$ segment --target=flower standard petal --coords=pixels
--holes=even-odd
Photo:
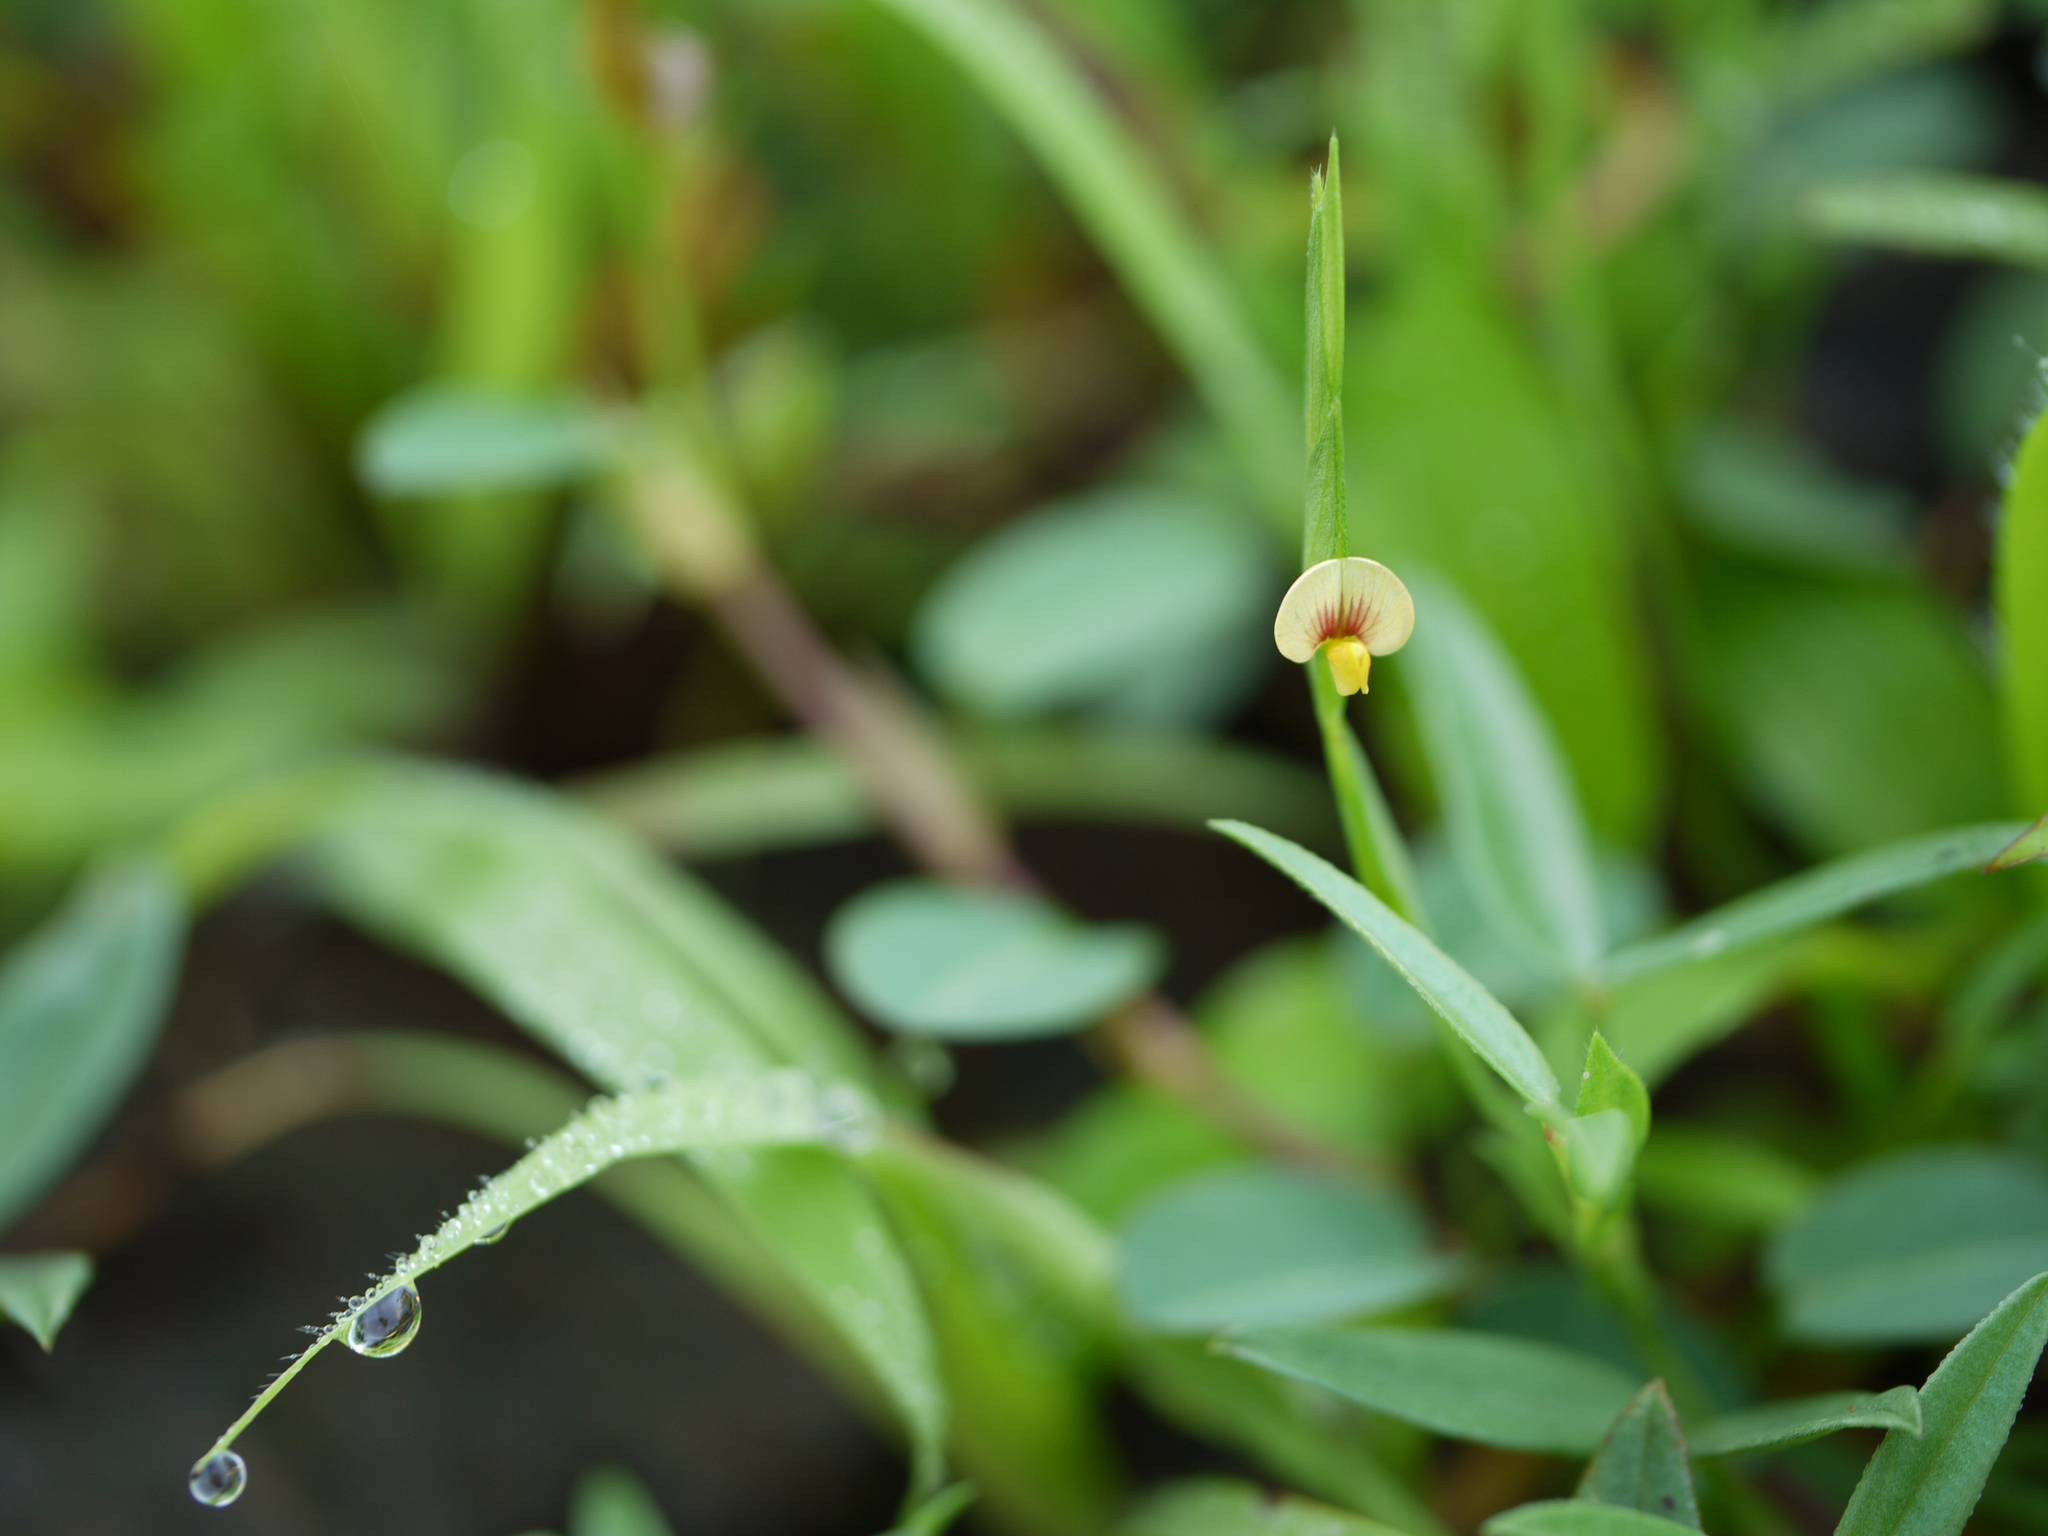
[[[1384,565],[1361,556],[1322,561],[1300,574],[1283,599],[1274,624],[1275,645],[1290,660],[1306,663],[1325,642],[1344,639],[1360,640],[1371,655],[1385,655],[1399,649],[1408,639],[1414,624],[1413,602],[1404,584]]]

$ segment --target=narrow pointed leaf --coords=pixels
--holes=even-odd
[[[0,1317],[11,1319],[32,1335],[47,1353],[51,1350],[58,1332],[94,1276],[94,1263],[88,1255],[74,1251],[0,1255]]]
[[[1836,860],[1733,901],[1660,936],[1613,954],[1601,968],[1611,984],[1705,960],[1831,919],[1867,903],[1964,871],[1983,867],[2024,830],[2018,823],[1996,823],[1949,829]]]
[[[1987,871],[1999,871],[2048,856],[2048,815],[2045,815],[1998,855],[1987,866]]]
[[[1326,170],[1313,176],[1306,284],[1306,421],[1309,464],[1303,547],[1303,568],[1350,554],[1345,502],[1342,387],[1345,361],[1346,279],[1339,151],[1335,135],[1330,140]]]
[[[1445,815],[1452,855],[1494,926],[1531,959],[1565,976],[1589,974],[1604,949],[1597,879],[1585,823],[1570,772],[1550,726],[1506,651],[1452,588],[1420,577],[1413,584],[1421,619],[1404,658],[1413,675],[1415,707]]]
[[[1923,1430],[1919,1437],[1893,1429],[1869,1462],[1838,1527],[1836,1536],[1958,1536],[1969,1520],[2032,1379],[2048,1333],[2048,1274],[2041,1274],[2019,1287],[1951,1352],[1919,1391]]]
[[[945,1487],[920,1503],[899,1525],[893,1528],[883,1536],[940,1536],[952,1526],[977,1499],[977,1490],[973,1484],[962,1482]]]
[[[1835,1393],[1765,1404],[1715,1417],[1690,1434],[1688,1443],[1695,1458],[1771,1449],[1800,1443],[1846,1429],[1897,1430],[1917,1438],[1922,1432],[1922,1413],[1916,1389],[1904,1385],[1881,1394]]]
[[[1558,1500],[1521,1506],[1494,1517],[1481,1526],[1482,1536],[1668,1536],[1674,1527],[1671,1521],[1636,1510],[1575,1500]]]
[[[1576,1115],[1584,1116],[1610,1109],[1620,1109],[1625,1116],[1638,1146],[1649,1136],[1651,1113],[1648,1092],[1641,1078],[1616,1053],[1603,1035],[1596,1031],[1589,1045],[1578,1097],[1574,1109]]]
[[[1251,1484],[1206,1478],[1170,1485],[1149,1499],[1116,1529],[1116,1536],[1399,1536],[1392,1528],[1357,1515],[1297,1497],[1277,1495]]]
[[[1584,1455],[1595,1450],[1640,1383],[1603,1361],[1556,1346],[1508,1336],[1447,1329],[1276,1327],[1244,1330],[1222,1340],[1217,1348],[1255,1365],[1326,1388],[1363,1405],[1453,1438],[1513,1449]]]
[[[2002,661],[2001,689],[2012,783],[2019,804],[2031,811],[2048,804],[2048,413],[2036,418],[2022,443],[2001,505],[1993,582],[1994,604]]]
[[[1244,823],[1225,820],[1212,823],[1215,829],[1253,851],[1289,876],[1370,943],[1451,1026],[1472,1049],[1532,1106],[1556,1111],[1560,1089],[1550,1065],[1525,1029],[1489,992],[1430,941],[1351,877],[1290,841]]]
[[[5,1225],[61,1173],[101,1125],[144,1061],[173,994],[186,923],[183,900],[164,869],[138,860],[111,865],[86,878],[57,914],[0,962],[0,1167],[0,1228]]]
[[[1686,1443],[1668,1393],[1661,1381],[1650,1382],[1624,1409],[1581,1478],[1575,1497],[1581,1500],[1638,1510],[1698,1531],[1700,1519],[1689,1466]]]
[[[1995,177],[1936,172],[1898,173],[1828,183],[1809,195],[1808,220],[1817,233],[1830,238],[1931,255],[1998,261],[2026,267],[2048,267],[2048,194],[2034,184]]]

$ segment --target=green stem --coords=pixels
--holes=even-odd
[[[1412,925],[1427,933],[1430,927],[1419,894],[1407,848],[1389,810],[1373,770],[1347,718],[1343,696],[1338,694],[1326,660],[1318,653],[1308,667],[1329,778],[1354,872],[1358,879]]]

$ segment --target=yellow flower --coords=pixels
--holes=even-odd
[[[1384,565],[1361,556],[1322,561],[1302,573],[1285,594],[1274,623],[1274,638],[1279,651],[1293,662],[1308,662],[1319,649],[1325,650],[1338,692],[1346,695],[1367,692],[1371,657],[1397,651],[1408,641],[1414,625],[1414,603],[1405,585]]]

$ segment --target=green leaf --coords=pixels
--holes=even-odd
[[[2048,267],[2048,194],[2035,184],[1985,176],[1924,172],[1856,178],[1822,185],[1808,197],[1808,223],[1823,237],[1910,251],[1916,254],[1996,261],[2027,267]]]
[[[1391,1527],[1295,1496],[1277,1495],[1253,1485],[1214,1477],[1174,1483],[1152,1496],[1116,1529],[1116,1536],[1398,1536]]]
[[[1602,1034],[1596,1031],[1590,1041],[1575,1110],[1575,1115],[1584,1116],[1615,1108],[1623,1112],[1637,1148],[1641,1146],[1650,1133],[1651,1113],[1649,1096],[1641,1078],[1618,1056]]]
[[[735,1182],[751,1196],[765,1184],[769,1199],[749,1201],[744,1214],[774,1232],[778,1201],[831,1199],[835,1186],[792,1179],[794,1164],[785,1159],[768,1167],[767,1150],[872,1141],[881,1126],[878,1107],[845,1089],[823,1089],[804,1072],[787,1068],[751,1076],[717,1073],[597,1100],[539,1143],[509,1169],[486,1181],[388,1272],[346,1303],[208,1450],[208,1457],[226,1449],[315,1356],[348,1333],[356,1314],[373,1301],[418,1279],[480,1243],[488,1244],[518,1219],[623,1161],[669,1153],[753,1149],[754,1173]],[[850,1286],[834,1311],[857,1314],[866,1299]],[[811,1241],[830,1241],[840,1235],[836,1223],[819,1222]],[[871,1327],[877,1333],[891,1321],[884,1312]],[[795,1150],[793,1158],[824,1155]]]
[[[923,34],[971,78],[1034,154],[1142,310],[1166,339],[1237,450],[1250,476],[1291,542],[1299,513],[1297,465],[1287,446],[1293,439],[1291,395],[1246,322],[1223,272],[1167,195],[1165,180],[1144,158],[1080,72],[1010,0],[878,0],[879,4]]]
[[[93,1259],[84,1253],[66,1251],[0,1255],[0,1315],[11,1319],[31,1334],[47,1353],[52,1349],[55,1338],[95,1274]]]
[[[1668,1392],[1661,1380],[1649,1383],[1624,1408],[1581,1478],[1575,1495],[1578,1500],[1642,1511],[1699,1531],[1699,1514],[1687,1454],[1686,1442]]]
[[[1963,1335],[2021,1280],[2048,1267],[2048,1175],[2031,1158],[1984,1148],[1921,1148],[1862,1164],[1831,1183],[1807,1211],[1778,1234],[1765,1253],[1764,1278],[1780,1300],[1788,1334],[1823,1344],[1933,1342]]]
[[[1200,1175],[1162,1192],[1132,1216],[1121,1235],[1124,1304],[1141,1324],[1163,1332],[1207,1332],[1228,1326],[1325,1320],[1389,1310],[1441,1292],[1455,1279],[1458,1267],[1451,1257],[1431,1252],[1426,1222],[1410,1201],[1391,1190],[1341,1185],[1277,1167],[1252,1166]]]
[[[628,1471],[619,1467],[598,1467],[584,1474],[578,1481],[572,1497],[568,1536],[673,1536],[672,1529],[646,1487]]]
[[[1572,779],[1552,732],[1513,663],[1477,616],[1448,585],[1421,576],[1412,582],[1419,612],[1416,634],[1403,656],[1413,674],[1413,698],[1433,774],[1442,799],[1452,856],[1494,927],[1528,956],[1567,976],[1586,975],[1604,949],[1596,871]]]
[[[1660,1124],[1639,1155],[1636,1170],[1639,1196],[1646,1203],[1695,1220],[1750,1230],[1776,1228],[1810,1205],[1821,1183],[1813,1171],[1759,1142],[1699,1126]]]
[[[62,908],[0,963],[0,1228],[6,1224],[60,1175],[100,1126],[145,1060],[173,993],[187,920],[181,896],[160,865],[136,858],[106,866],[84,879]]]
[[[1312,174],[1310,227],[1306,273],[1306,421],[1308,477],[1302,560],[1304,568],[1350,554],[1345,504],[1342,391],[1345,363],[1346,271],[1338,141],[1331,135],[1325,171]]]
[[[1600,1210],[1612,1209],[1623,1198],[1632,1169],[1636,1147],[1635,1133],[1625,1110],[1613,1108],[1565,1119],[1554,1126],[1563,1150],[1563,1168],[1573,1193]]]
[[[1560,1090],[1553,1071],[1527,1032],[1483,987],[1425,937],[1354,880],[1321,859],[1285,839],[1241,822],[1222,820],[1211,825],[1251,850],[1292,878],[1368,941],[1492,1068],[1532,1106],[1556,1112]]]
[[[936,1492],[917,1506],[901,1524],[891,1529],[885,1536],[941,1536],[975,1501],[978,1495],[974,1485],[964,1482],[953,1484]]]
[[[1832,861],[1730,902],[1665,934],[1611,955],[1601,969],[1609,982],[1620,983],[1674,967],[1698,963],[1832,919],[1865,904],[1967,870],[1981,868],[2022,830],[2017,823],[1997,823],[1950,829]]]
[[[1688,1441],[1694,1457],[1718,1456],[1790,1446],[1846,1429],[1897,1430],[1917,1438],[1922,1432],[1922,1413],[1917,1391],[1908,1385],[1879,1394],[1833,1393],[1771,1403],[1720,1415],[1694,1430]]]
[[[1024,716],[1072,706],[1101,705],[1138,687],[1198,674],[1173,692],[1190,700],[1190,709],[1166,709],[1164,723],[1173,723],[1213,700],[1232,705],[1270,655],[1260,644],[1274,597],[1270,553],[1255,528],[1206,502],[1172,490],[1121,486],[1052,505],[1001,528],[952,566],[929,591],[913,624],[912,649],[921,671],[943,695],[970,711],[991,716]],[[1196,661],[1214,654],[1224,663],[1202,675]]]
[[[1897,1429],[1889,1433],[1867,1466],[1837,1529],[1837,1536],[1958,1536],[1968,1521],[2030,1383],[2048,1334],[2048,1273],[2029,1280],[2012,1293],[1952,1351],[1919,1390],[1924,1431],[1918,1438]]]
[[[1636,1393],[1640,1382],[1603,1362],[1556,1346],[1500,1335],[1450,1330],[1294,1326],[1248,1329],[1224,1339],[1217,1347],[1254,1365],[1327,1388],[1346,1398],[1452,1438],[1513,1449],[1583,1455],[1593,1453],[1616,1417]]]
[[[1987,872],[2001,871],[2048,856],[2048,814],[2044,816],[2000,853],[1986,866]]]
[[[1129,926],[1080,926],[1040,897],[1024,893],[968,890],[924,881],[899,881],[872,888],[840,909],[827,929],[824,952],[831,974],[856,1005],[888,1027],[909,1033],[964,1040],[1017,1039],[1066,1032],[1086,1026],[1151,984],[1164,965],[1163,947],[1149,931]]]
[[[601,464],[608,436],[604,423],[590,406],[576,400],[521,397],[441,384],[416,390],[387,403],[368,424],[358,446],[357,471],[367,487],[383,495],[407,496],[551,486],[589,474]]]
[[[1730,421],[1709,428],[1694,442],[1682,467],[1680,509],[1695,529],[1739,553],[1802,569],[1865,575],[1896,575],[1910,572],[1912,555],[1906,532],[1912,508],[1910,496],[1892,486],[1850,479],[1797,440]]]
[[[1668,1536],[1674,1522],[1636,1510],[1578,1500],[1556,1500],[1523,1505],[1493,1517],[1481,1526],[1482,1536]]]
[[[1657,1083],[1697,1053],[1755,1017],[1761,1007],[1796,981],[1813,950],[1803,938],[1780,936],[1723,953],[1673,964],[1657,964],[1612,987],[1600,1012],[1600,1028],[1647,1082]]]
[[[781,1058],[809,1067],[823,1080],[865,1072],[858,1039],[790,965],[706,893],[588,812],[558,798],[471,773],[392,762],[368,765],[315,847],[311,870],[341,907],[366,925],[451,971],[597,1083],[621,1090],[680,1075],[763,1069]],[[910,1429],[919,1488],[938,1483],[945,1414],[929,1329],[908,1268],[867,1188],[833,1158],[804,1149],[767,1149],[745,1163],[699,1158],[699,1171],[731,1200],[752,1233],[836,1326],[884,1389]]]
[[[1993,582],[1995,615],[2001,637],[2003,709],[2012,782],[2019,804],[2031,809],[2048,804],[2048,414],[2035,420],[2020,447],[2002,504]]]

